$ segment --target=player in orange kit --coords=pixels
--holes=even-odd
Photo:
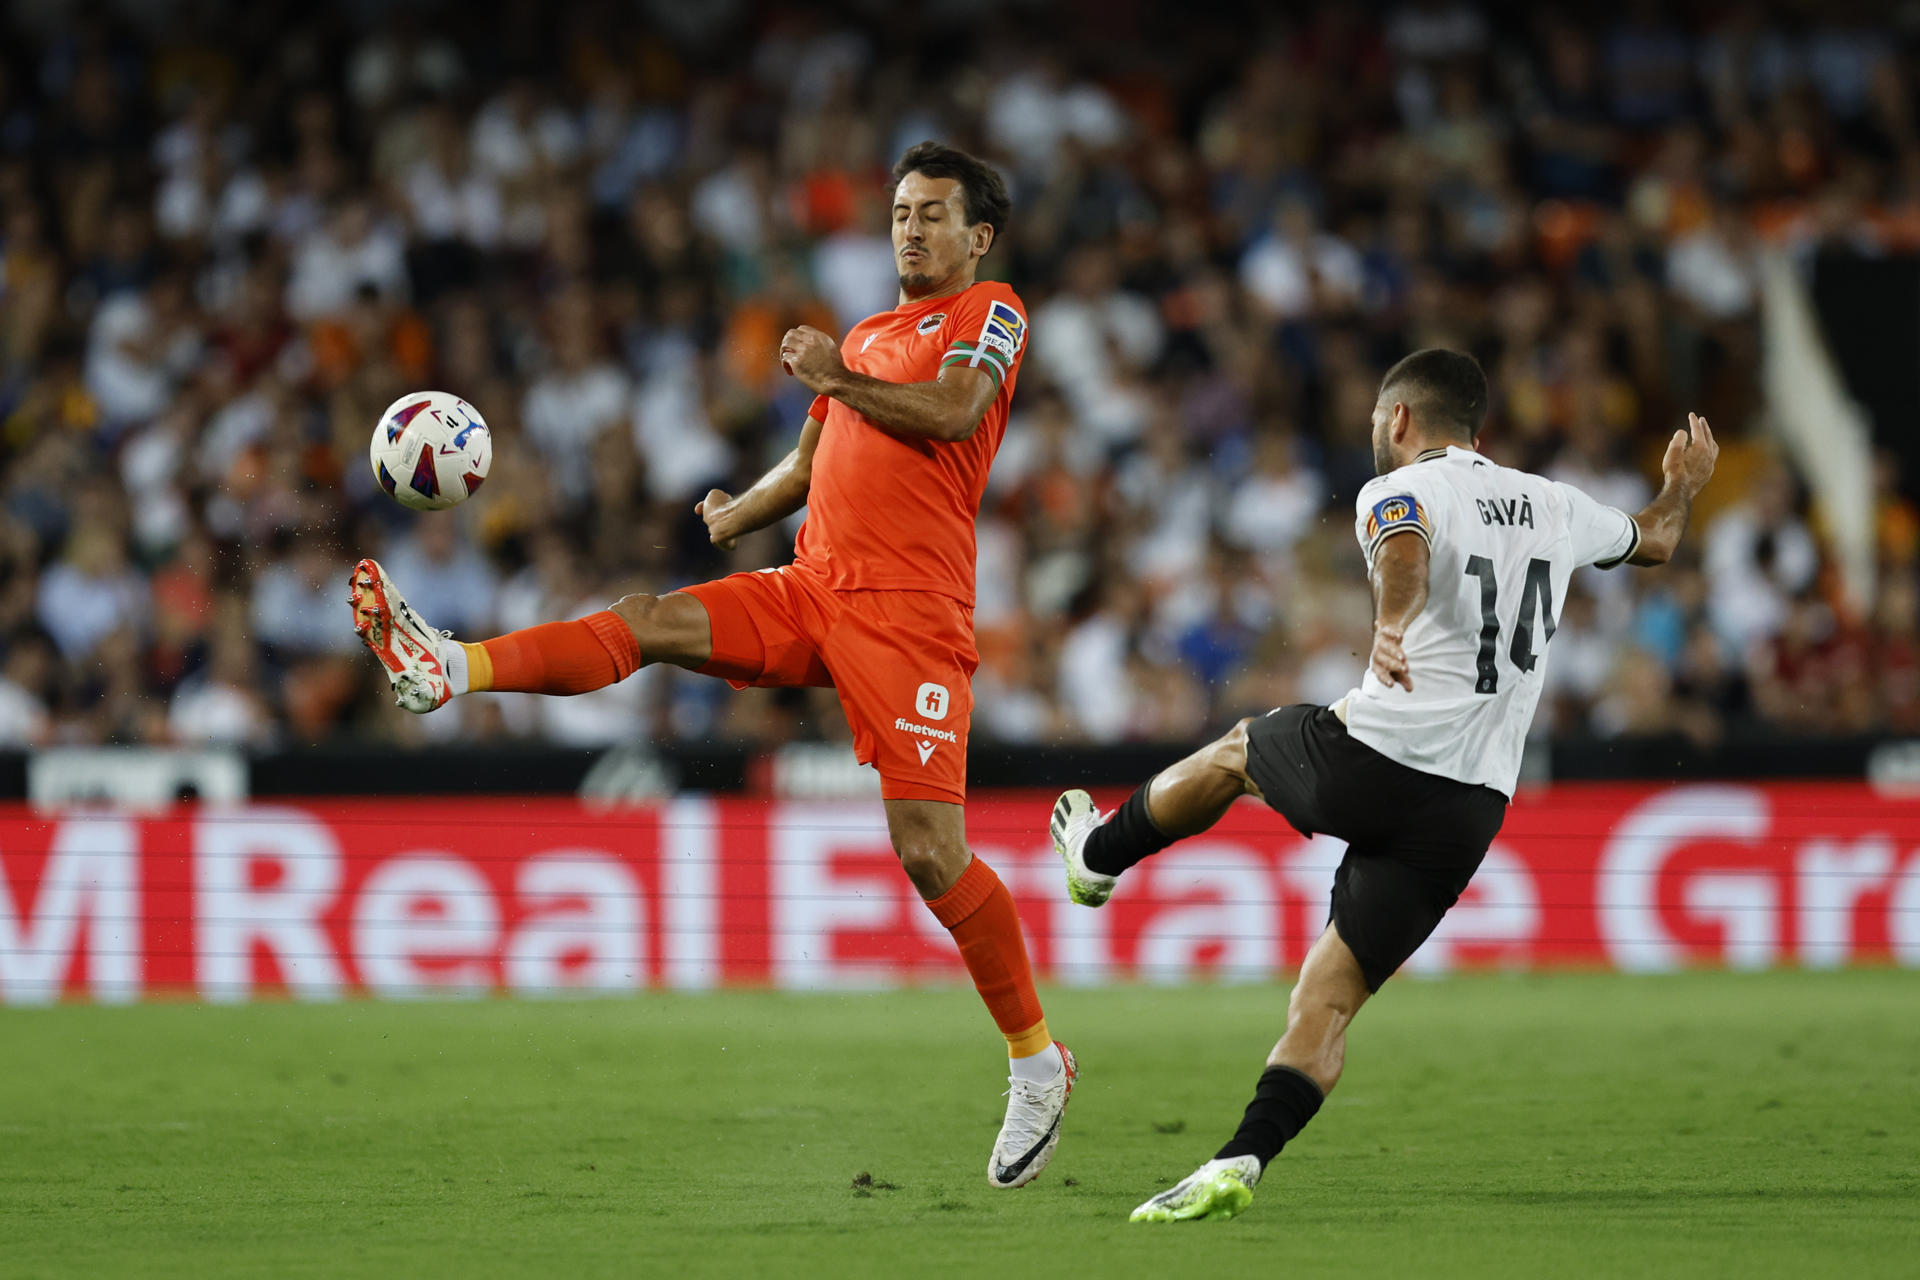
[[[989,166],[967,154],[929,141],[908,150],[894,169],[892,240],[900,286],[898,307],[855,324],[842,344],[806,325],[785,334],[778,356],[785,370],[817,395],[793,452],[737,498],[714,490],[696,507],[721,548],[806,506],[793,564],[700,584],[663,596],[633,595],[578,621],[550,623],[471,645],[454,641],[424,624],[373,559],[357,564],[350,589],[356,630],[386,669],[401,707],[427,713],[460,693],[491,690],[573,695],[607,686],[651,662],[668,662],[746,686],[833,686],[844,708],[859,759],[878,768],[892,845],[908,877],[955,941],[1010,1050],[1009,1105],[987,1169],[993,1186],[1018,1187],[1033,1179],[1051,1159],[1078,1066],[1045,1025],[1012,897],[991,869],[967,848],[964,823],[965,763],[977,655],[972,625],[978,507],[1005,425],[1027,338],[1025,306],[1003,283],[975,282],[976,269],[1005,224],[1010,206],[1003,182]]]

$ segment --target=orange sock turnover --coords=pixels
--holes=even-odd
[[[625,621],[611,611],[601,611],[575,621],[547,623],[468,646],[470,691],[528,692],[559,695],[584,693],[616,683],[638,670],[642,657],[637,641]],[[486,661],[473,660],[476,648]]]
[[[1010,1057],[1028,1057],[1045,1049],[1051,1042],[1033,980],[1015,903],[1002,882],[982,859],[974,857],[958,881],[946,892],[926,905],[953,936],[976,988],[1008,1043]]]

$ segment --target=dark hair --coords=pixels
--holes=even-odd
[[[911,147],[901,156],[891,172],[895,186],[909,174],[917,172],[931,178],[957,180],[962,188],[968,225],[986,223],[992,227],[996,238],[1002,233],[1010,214],[1011,204],[1004,181],[993,167],[964,151],[930,140]]]
[[[1396,363],[1382,379],[1379,395],[1383,399],[1400,388],[1398,399],[1407,404],[1417,422],[1424,428],[1451,432],[1474,442],[1483,427],[1489,404],[1488,384],[1480,364],[1469,354],[1438,348],[1416,351]]]

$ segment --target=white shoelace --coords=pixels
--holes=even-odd
[[[1034,1082],[1012,1077],[1009,1088],[1002,1096],[1011,1099],[1007,1120],[1023,1125],[1036,1134],[1044,1130],[1050,1122],[1052,1084]]]

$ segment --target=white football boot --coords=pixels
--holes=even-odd
[[[451,633],[430,629],[407,603],[377,561],[363,558],[353,571],[349,598],[355,631],[386,670],[398,706],[420,715],[444,705],[453,696],[441,649],[451,641]]]
[[[1054,806],[1050,826],[1054,846],[1065,865],[1069,898],[1080,905],[1098,907],[1106,902],[1116,886],[1118,877],[1094,871],[1084,862],[1084,849],[1090,834],[1109,818],[1096,810],[1087,791],[1075,789],[1064,792]]]
[[[1179,1183],[1138,1206],[1129,1217],[1130,1222],[1170,1222],[1234,1217],[1249,1206],[1263,1168],[1256,1156],[1244,1155],[1238,1157],[1210,1160]]]
[[[1006,1115],[988,1163],[989,1183],[998,1188],[1020,1188],[1044,1171],[1058,1145],[1063,1114],[1077,1077],[1077,1061],[1065,1045],[1055,1040],[1064,1067],[1051,1082],[1037,1083],[1011,1076]]]

